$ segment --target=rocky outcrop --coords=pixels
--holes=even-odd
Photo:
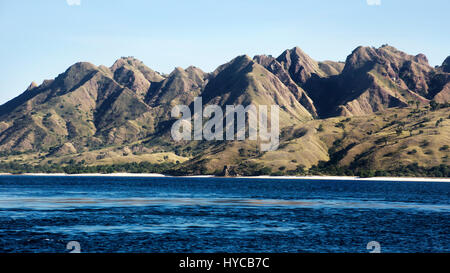
[[[318,117],[317,110],[312,100],[301,87],[294,82],[287,71],[284,69],[283,65],[274,58],[270,56],[260,55],[254,57],[254,61],[263,66],[277,77],[292,93],[302,106],[306,108],[313,117]]]
[[[52,155],[57,155],[61,156],[62,155],[73,154],[77,153],[77,150],[72,143],[68,142],[69,143],[66,143],[61,146],[52,153]]]
[[[183,68],[178,67],[163,81],[158,85],[151,89],[147,96],[146,100],[148,104],[154,107],[161,105],[167,105],[165,104],[174,105],[180,104],[187,105],[193,101],[193,98],[200,94],[206,82],[207,74],[200,69],[190,65],[185,71]]]
[[[280,125],[287,125],[312,119],[312,115],[300,103],[288,87],[281,82],[279,78],[249,57],[244,55],[236,58],[213,73],[215,76],[211,77],[202,94],[203,104],[217,104],[223,106],[241,104],[245,106],[250,104],[257,105],[280,105]]]
[[[348,56],[342,73],[320,78],[312,78],[305,83],[304,88],[314,101],[320,116],[325,117],[340,115],[348,116],[369,114],[392,107],[404,107],[411,103],[417,101],[421,104],[427,103],[440,93],[438,100],[445,99],[446,92],[444,88],[448,80],[442,73],[431,67],[425,55],[421,54],[413,56],[400,51],[389,45],[385,45],[379,48],[367,47],[358,47]]]
[[[294,48],[289,50],[284,51],[277,59],[277,60],[284,68],[290,75],[291,77],[297,84],[302,85],[306,83],[312,76],[324,76],[325,74],[319,67],[319,63],[302,51],[298,46]]]
[[[141,61],[133,58],[122,58],[117,60],[111,68],[111,72],[114,74],[114,78],[117,82],[135,92],[142,100],[146,97],[149,90],[152,84],[158,83],[164,80],[162,76],[157,73],[144,65]]]

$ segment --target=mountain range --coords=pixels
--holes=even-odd
[[[147,162],[154,164],[171,163],[170,172],[178,174],[209,174],[242,175],[259,173],[278,174],[326,170],[341,172],[348,170],[391,171],[413,165],[420,168],[448,167],[450,135],[450,56],[439,66],[431,67],[425,54],[410,55],[388,45],[378,47],[357,47],[344,62],[316,61],[297,47],[285,51],[278,57],[259,55],[252,58],[246,55],[239,56],[209,73],[193,66],[185,69],[178,67],[168,75],[156,72],[132,56],[120,58],[110,67],[83,62],[74,64],[53,80],[46,80],[40,85],[33,82],[21,95],[0,106],[0,169],[11,170],[4,166],[32,165],[37,166],[91,166]],[[230,105],[280,105],[281,146],[277,151],[259,152],[254,141],[212,141],[173,142],[170,136],[171,124],[175,121],[169,114],[175,105],[191,105],[197,96],[202,96],[203,104]]]

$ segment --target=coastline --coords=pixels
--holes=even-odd
[[[340,181],[378,181],[401,182],[446,182],[450,183],[450,178],[420,177],[377,177],[363,178],[352,176],[260,176],[238,177],[218,177],[211,175],[183,176],[171,176],[155,173],[113,173],[109,174],[95,173],[77,174],[55,173],[26,173],[22,174],[0,173],[0,176],[33,176],[72,177],[134,177],[161,178],[168,177],[191,178],[226,178],[230,179],[234,178],[247,179],[276,179],[283,180],[287,179],[306,180],[317,180]]]

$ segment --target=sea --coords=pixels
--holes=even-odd
[[[54,176],[19,176],[6,175],[0,177],[0,253],[67,253],[71,252],[92,253],[255,253],[367,253],[371,252],[394,253],[423,253],[450,252],[450,183],[441,182],[383,181],[277,179],[154,177]]]

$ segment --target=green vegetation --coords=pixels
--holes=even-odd
[[[297,173],[295,174],[302,175],[319,175],[342,176],[355,176],[364,178],[369,177],[438,177],[450,177],[450,166],[448,165],[442,164],[438,166],[430,167],[421,167],[416,163],[405,166],[398,167],[394,169],[390,170],[375,170],[356,168],[351,168],[331,166],[324,162],[320,162],[318,166],[314,166],[307,172]]]
[[[370,170],[342,167],[338,167],[327,162],[319,162],[319,164],[307,170],[300,164],[296,170],[285,171],[285,167],[281,167],[278,171],[272,172],[270,168],[253,165],[239,168],[243,171],[242,176],[251,176],[270,175],[274,176],[291,175],[308,176],[312,175],[343,176],[376,177],[450,177],[450,166],[443,164],[433,167],[421,167],[416,164],[412,164],[391,170]],[[171,175],[187,175],[184,171],[175,169],[177,164],[171,163],[155,164],[151,164],[147,162],[141,162],[139,163],[133,163],[106,165],[90,166],[79,164],[75,164],[62,167],[55,164],[49,165],[34,165],[14,163],[0,163],[0,172],[16,174],[35,173],[55,173],[78,174],[91,174],[98,173],[102,174],[121,173],[157,173]],[[219,170],[214,173],[200,172],[196,174],[210,175],[212,174],[220,176],[222,175]]]
[[[174,168],[177,164],[172,163],[152,164],[147,162],[118,164],[106,165],[88,166],[78,163],[70,162],[73,163],[66,166],[61,166],[56,164],[40,165],[34,165],[19,163],[0,163],[0,172],[16,174],[31,173],[55,173],[78,174],[101,173],[101,174],[118,173],[161,173],[163,174]]]
[[[448,151],[450,147],[448,146],[450,145],[445,145],[443,146],[438,150],[443,151]]]

